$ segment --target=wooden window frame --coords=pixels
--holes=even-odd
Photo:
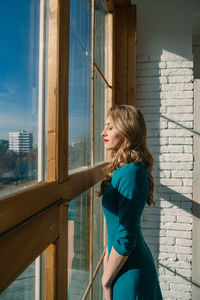
[[[6,289],[15,279],[19,275],[49,246],[46,252],[46,299],[67,300],[67,230],[68,202],[100,181],[104,176],[105,161],[92,166],[84,170],[80,170],[68,176],[68,85],[69,53],[69,0],[49,0],[49,21],[48,88],[48,136],[47,159],[47,182],[39,184],[27,189],[0,198],[0,249],[1,253],[0,260],[0,267],[3,277],[0,282],[0,292]],[[107,40],[113,35],[112,42],[106,44],[108,50],[106,78],[100,71],[94,62],[92,68],[97,70],[102,79],[109,88],[109,106],[115,103],[134,104],[135,86],[135,55],[136,33],[135,6],[130,5],[130,1],[112,1],[107,2],[108,9],[113,18],[107,18]],[[92,276],[84,297],[88,295],[97,272],[102,264],[104,252]],[[120,47],[118,34],[123,26],[126,33],[126,39],[123,43],[129,46]],[[118,57],[122,57],[122,52],[125,57],[124,61],[119,63]],[[121,22],[126,14],[128,22]],[[122,76],[123,80],[119,80]]]

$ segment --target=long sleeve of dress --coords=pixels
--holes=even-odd
[[[132,164],[119,169],[118,173],[114,181],[115,188],[117,189],[118,210],[119,224],[115,236],[113,244],[114,249],[121,255],[125,256],[129,256],[136,246],[137,239],[138,235],[138,229],[139,219],[141,212],[144,206],[144,194],[142,190],[144,185],[143,184],[147,179],[139,166]]]

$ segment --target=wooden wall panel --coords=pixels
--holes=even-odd
[[[58,207],[56,207],[40,215],[33,219],[29,222],[5,235],[0,237],[0,269],[2,274],[0,282],[0,293],[35,260],[45,249],[49,244],[55,241],[59,234],[59,228],[58,223],[59,211]]]
[[[135,75],[136,63],[136,7],[131,5],[125,5],[123,6],[117,6],[115,13],[115,19],[114,42],[115,53],[114,60],[114,86],[115,104],[129,104],[134,105],[135,101],[135,81],[136,73]]]
[[[100,163],[91,168],[87,168],[81,171],[76,170],[76,173],[69,176],[69,181],[64,183],[53,182],[49,183],[44,183],[39,185],[17,193],[15,194],[9,195],[0,200],[0,234],[6,231],[32,216],[38,213],[47,207],[51,205],[60,199],[64,199],[71,200],[103,179],[104,175],[104,169],[108,163]]]
[[[113,12],[115,7],[115,5],[114,0],[106,0],[106,5],[109,12]]]
[[[115,1],[115,6],[120,6],[131,5],[131,0],[115,0],[114,3]]]
[[[0,234],[8,230],[13,227],[32,216],[38,213],[50,205],[62,198],[66,195],[67,184],[60,184],[57,182],[50,183],[44,183],[34,187],[19,192],[15,194],[9,195],[0,200]]]
[[[68,189],[67,199],[69,200],[73,199],[97,183],[102,180],[105,176],[104,170],[107,165],[107,163],[99,163],[93,168],[89,168],[91,169],[81,171],[69,176],[69,191]],[[79,183],[77,186],[77,182]]]
[[[127,89],[128,104],[132,105],[135,103],[136,89],[136,7],[132,5],[132,9],[128,9],[127,16],[127,48],[128,54],[127,52],[128,68],[127,75],[128,73],[127,84],[128,88]]]
[[[127,41],[127,11],[128,11],[127,7],[119,7],[116,9],[115,18],[115,34],[114,38],[115,46],[115,97],[115,104],[126,103],[127,103],[127,78],[128,74],[127,73],[128,65],[127,52],[128,54]]]

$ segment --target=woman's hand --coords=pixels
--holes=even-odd
[[[112,300],[112,288],[110,284],[108,283],[107,282],[107,281],[104,274],[103,273],[102,280],[102,285],[104,293],[105,299],[108,300]]]
[[[106,271],[108,263],[109,256],[108,253],[108,248],[106,248],[106,250],[104,258],[104,273],[102,277],[102,285],[104,293],[105,299],[108,300],[112,300],[112,293],[111,282],[109,282],[109,281],[106,277]]]
[[[110,287],[105,287],[103,288],[105,300],[112,300],[112,288]]]

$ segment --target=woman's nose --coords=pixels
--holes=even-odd
[[[104,129],[101,134],[103,136],[105,136],[106,132],[105,133],[105,129]]]

